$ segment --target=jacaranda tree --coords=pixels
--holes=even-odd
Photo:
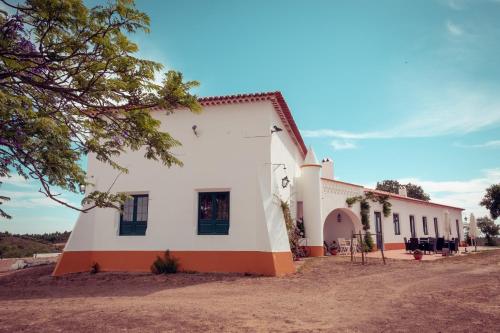
[[[180,165],[181,161],[171,154],[171,149],[181,144],[167,133],[159,131],[159,122],[150,116],[148,109],[159,106],[166,109],[187,108],[196,112],[201,110],[196,96],[190,93],[190,89],[198,85],[197,81],[184,82],[181,73],[173,71],[166,73],[161,85],[156,83],[154,75],[162,71],[162,64],[137,57],[138,46],[127,37],[134,32],[149,32],[149,17],[135,8],[133,1],[119,0],[88,9],[80,0],[27,0],[23,2],[0,0],[8,11],[0,10],[0,177],[7,177],[13,173],[40,182],[40,192],[58,202],[74,209],[86,211],[95,207],[119,207],[125,196],[104,192],[91,192],[84,200],[87,204],[85,209],[68,204],[57,195],[58,188],[76,192],[82,184],[86,184],[86,175],[79,163],[86,154],[93,153],[96,159],[122,172],[128,171],[115,160],[123,151],[144,149],[146,159],[157,160],[167,166]]]

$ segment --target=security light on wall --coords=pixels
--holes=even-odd
[[[79,187],[80,193],[83,194],[85,193],[86,189],[86,184],[80,184]]]
[[[279,127],[275,125],[272,127],[271,134],[277,132],[280,132],[284,130]]]
[[[197,126],[198,125],[193,125],[192,127],[193,133],[196,134],[194,135],[198,137]]]

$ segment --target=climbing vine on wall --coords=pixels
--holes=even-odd
[[[294,260],[302,256],[302,252],[300,248],[299,242],[300,236],[300,230],[296,225],[293,220],[290,211],[289,203],[281,199],[280,198],[280,202],[284,217],[288,236],[289,240],[290,247]]]
[[[389,195],[381,194],[373,192],[370,191],[365,194],[366,198],[372,200],[373,202],[377,202],[382,205],[382,210],[384,217],[389,217],[391,213],[392,209],[392,205],[389,201]]]
[[[366,192],[364,196],[363,195],[352,197],[346,199],[347,206],[351,208],[356,202],[360,202],[360,208],[361,222],[363,226],[363,230],[365,231],[364,242],[364,247],[366,251],[371,251],[374,247],[373,240],[369,231],[370,227],[369,220],[370,211],[370,207],[369,200],[373,202],[377,202],[382,205],[383,215],[386,217],[390,216],[392,204],[389,201],[389,196],[372,192]]]

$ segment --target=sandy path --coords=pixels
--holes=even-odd
[[[96,275],[78,274],[62,278],[49,277],[52,266],[39,267],[0,277],[0,332],[29,331],[43,332],[66,331],[119,331],[144,332],[177,331],[181,332],[210,331],[254,332],[259,331],[334,332],[500,332],[500,250],[485,253],[430,262],[402,261],[391,261],[385,266],[373,258],[368,266],[349,263],[346,258],[332,257],[309,260],[299,274],[283,278],[248,277],[236,275],[210,274],[180,274],[168,276],[154,276],[147,274],[100,273]]]

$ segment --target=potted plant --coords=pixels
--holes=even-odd
[[[423,256],[423,252],[420,250],[418,249],[414,251],[413,254],[414,258],[417,260],[421,260]]]
[[[338,251],[336,241],[332,241],[332,244],[330,248],[330,254],[333,255],[337,255],[338,253]]]

